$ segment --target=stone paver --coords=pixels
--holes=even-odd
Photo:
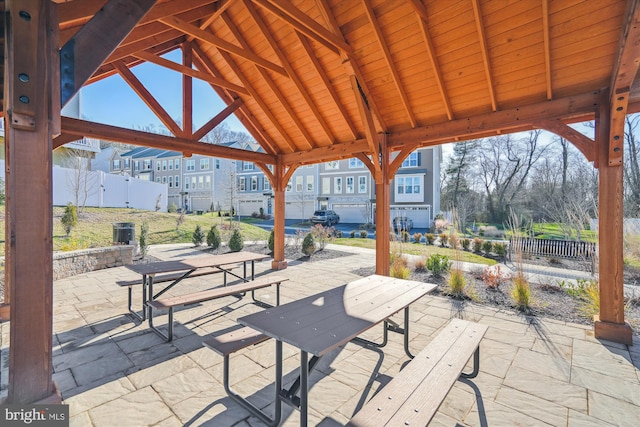
[[[54,283],[54,377],[70,410],[70,426],[170,426],[189,425],[258,427],[263,424],[227,397],[222,385],[222,357],[200,345],[204,337],[236,327],[235,318],[262,309],[244,300],[231,297],[194,306],[176,312],[176,339],[168,344],[151,331],[145,322],[134,322],[126,311],[126,290],[115,285],[115,280],[136,278],[129,270],[121,267],[60,279]],[[595,340],[590,326],[569,324],[551,319],[527,319],[512,312],[468,303],[461,306],[445,298],[428,296],[411,306],[411,347],[415,353],[428,344],[443,326],[455,315],[490,326],[481,344],[481,369],[477,379],[457,381],[431,424],[437,426],[513,426],[602,426],[606,425],[635,426],[640,418],[640,341],[631,347]],[[310,424],[331,427],[342,425],[397,374],[407,362],[400,336],[391,333],[385,349],[372,349],[349,343],[324,357],[310,377]],[[358,248],[334,247],[347,254],[339,259],[308,262],[291,261],[288,268],[277,273],[291,279],[280,289],[283,303],[338,286],[359,277],[351,271],[375,264],[373,251]],[[274,341],[268,341],[232,356],[232,387],[258,406],[273,412]],[[161,259],[178,259],[201,252],[186,245],[151,246],[150,254]],[[289,385],[296,378],[300,352],[284,344],[284,385]],[[203,289],[222,282],[219,276],[190,280],[189,291]],[[298,426],[299,412],[284,404],[282,426]],[[0,324],[2,365],[7,365],[8,324]],[[257,274],[270,271],[270,262],[255,263]],[[367,332],[368,339],[380,340],[381,327]],[[166,316],[159,317],[158,324],[166,323]],[[6,387],[6,376],[2,377],[1,389]],[[180,294],[179,285],[170,294]]]

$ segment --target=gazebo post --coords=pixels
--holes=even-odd
[[[56,392],[53,380],[52,345],[52,299],[53,295],[52,238],[52,133],[59,133],[60,90],[55,86],[59,81],[59,65],[57,60],[58,20],[51,2],[35,0],[6,1],[6,11],[10,23],[6,35],[6,77],[5,110],[8,114],[6,150],[7,187],[7,227],[6,249],[8,261],[5,272],[7,286],[11,289],[8,403],[60,403],[60,397]]]
[[[389,175],[389,162],[390,160],[389,151],[386,145],[386,139],[382,136],[380,155],[381,170],[375,174],[376,190],[376,274],[387,276],[390,274],[390,183],[393,177]]]
[[[608,160],[611,119],[608,92],[605,90],[596,119],[596,143],[598,156],[599,180],[598,220],[599,260],[600,313],[594,317],[594,333],[596,337],[629,345],[632,345],[632,331],[630,326],[624,319],[623,234],[623,164],[610,165]]]
[[[287,183],[283,166],[279,157],[274,170],[273,190],[274,194],[274,249],[272,265],[272,269],[277,270],[287,269],[287,263],[284,255],[285,241],[285,190]]]

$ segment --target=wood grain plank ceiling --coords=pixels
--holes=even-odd
[[[115,74],[123,78],[181,142],[192,140],[195,153],[203,146],[196,141],[229,114],[236,113],[273,163],[279,154],[285,164],[302,164],[378,153],[378,135],[384,133],[392,150],[409,152],[417,147],[535,128],[541,124],[567,135],[566,124],[593,118],[603,89],[625,94],[619,102],[625,111],[637,111],[639,98],[635,76],[640,51],[636,26],[638,1],[546,0],[519,1],[489,0],[288,0],[160,0],[89,79],[88,85]],[[210,114],[215,118],[200,130],[181,129],[128,69],[146,60],[209,83],[230,108]],[[71,0],[58,3],[61,46],[82,28],[107,0]],[[192,64],[177,64],[160,57],[173,49],[188,49]],[[63,132],[91,126],[64,126]],[[583,152],[594,155],[584,140]],[[100,136],[113,138],[106,129]]]

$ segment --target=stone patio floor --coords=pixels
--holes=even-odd
[[[235,327],[237,317],[262,309],[244,299],[229,297],[176,311],[175,341],[167,344],[144,324],[133,320],[127,313],[127,291],[115,285],[116,280],[137,278],[136,274],[121,266],[76,276],[54,282],[54,377],[70,410],[71,426],[259,426],[263,424],[227,397],[222,385],[222,357],[201,346],[205,335],[223,333]],[[453,316],[490,325],[481,345],[480,374],[475,379],[457,381],[430,425],[459,426],[601,426],[605,425],[638,426],[640,418],[640,339],[632,347],[594,339],[591,327],[542,318],[529,320],[518,314],[469,303],[461,306],[445,298],[428,296],[411,305],[411,347],[415,353],[424,347]],[[310,377],[310,425],[341,426],[407,363],[400,335],[391,334],[388,346],[380,350],[349,343],[324,357]],[[308,262],[293,261],[279,273],[291,279],[281,287],[282,303],[300,298],[349,282],[359,277],[350,272],[361,267],[374,265],[374,254],[371,250],[334,246],[346,255],[337,259]],[[273,409],[274,344],[269,341],[232,355],[232,387],[262,408]],[[150,254],[161,259],[175,259],[202,253],[186,245],[152,246]],[[284,344],[285,386],[293,382],[300,359],[297,349]],[[192,279],[175,287],[176,294],[189,289],[209,287],[222,281],[221,274]],[[283,404],[283,426],[298,426],[299,413]],[[3,356],[6,362],[9,323],[1,324]],[[373,340],[382,337],[382,327],[375,327],[366,337]],[[270,262],[255,263],[257,274],[270,270]],[[274,299],[273,289],[259,293],[260,297]]]

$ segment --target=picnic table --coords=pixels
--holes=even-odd
[[[434,284],[398,279],[377,275],[372,275],[330,290],[253,314],[241,317],[237,322],[276,340],[276,388],[281,384],[282,361],[282,343],[287,343],[300,349],[300,370],[299,377],[290,388],[276,391],[276,419],[273,420],[238,395],[232,397],[260,419],[271,425],[277,425],[281,416],[280,406],[283,401],[300,409],[300,426],[307,426],[309,396],[308,389],[309,374],[323,355],[354,339],[377,324],[384,323],[384,337],[382,343],[375,343],[358,338],[361,343],[383,347],[387,342],[387,334],[389,330],[403,334],[405,351],[409,357],[413,357],[409,349],[409,308],[411,304],[436,288]],[[388,318],[404,309],[404,328],[391,324]],[[309,361],[309,354],[313,355]]]
[[[243,251],[216,255],[209,254],[180,260],[161,261],[143,264],[130,264],[125,267],[141,275],[142,281],[128,281],[121,284],[129,287],[129,311],[143,322],[152,308],[148,308],[148,303],[155,300],[160,296],[171,289],[184,279],[199,274],[196,272],[206,269],[205,273],[222,272],[224,276],[224,285],[227,285],[227,274],[247,282],[247,264],[251,265],[251,280],[255,279],[255,262],[270,258],[269,255]],[[132,307],[132,292],[131,287],[135,284],[142,284],[142,315],[135,312]],[[157,275],[179,273],[171,276],[170,283],[162,290],[154,295],[154,279]],[[241,264],[243,265],[243,276],[233,273],[233,268]]]

